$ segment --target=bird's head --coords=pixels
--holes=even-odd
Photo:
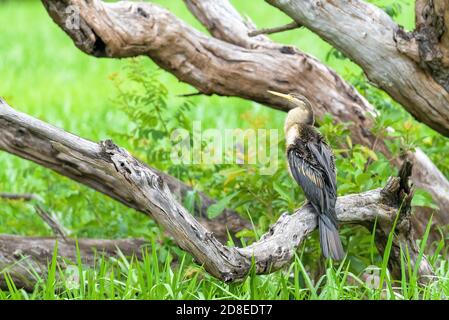
[[[287,115],[285,122],[285,130],[287,130],[292,126],[297,124],[302,125],[314,125],[315,120],[314,115],[311,104],[307,98],[297,93],[293,93],[285,94],[273,91],[267,91],[270,93],[284,99],[289,102],[290,109]]]

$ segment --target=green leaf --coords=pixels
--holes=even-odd
[[[363,173],[356,176],[355,180],[358,186],[360,186],[362,185],[371,178],[371,174],[367,173]]]
[[[290,201],[291,199],[291,194],[289,193],[285,190],[275,181],[273,181],[273,187],[276,192],[284,199],[287,201]]]
[[[221,214],[229,203],[230,201],[237,193],[234,193],[222,199],[216,203],[210,206],[207,210],[207,214],[210,219],[212,219],[216,217]]]
[[[438,204],[437,206],[433,200],[432,195],[423,189],[417,187],[414,196],[412,200],[412,206],[417,206],[428,207],[437,210],[439,209]]]

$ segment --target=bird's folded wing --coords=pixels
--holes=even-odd
[[[326,185],[327,185],[328,192],[334,196],[336,196],[336,175],[335,168],[332,151],[326,144],[322,143],[317,144],[315,143],[308,143],[307,145],[310,151],[316,160],[319,164],[321,169],[322,169],[324,174],[322,176]]]
[[[324,182],[322,173],[313,166],[299,151],[295,149],[291,149],[287,154],[290,170],[292,175],[296,181],[302,188],[308,200],[313,204],[318,206],[322,210],[329,207],[328,206],[324,192]]]

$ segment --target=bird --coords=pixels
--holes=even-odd
[[[290,109],[285,120],[284,127],[287,160],[290,173],[296,182],[302,189],[308,201],[317,214],[321,250],[323,255],[334,260],[342,260],[345,254],[338,231],[338,227],[335,209],[337,194],[336,169],[334,156],[332,150],[324,138],[314,126],[315,116],[311,104],[307,98],[297,93],[291,93],[285,94],[273,91],[267,92],[286,100]]]

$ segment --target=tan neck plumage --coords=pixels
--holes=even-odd
[[[294,144],[297,137],[299,133],[300,127],[307,125],[313,125],[314,120],[313,115],[311,111],[301,107],[296,108],[292,109],[288,112],[284,125],[284,132],[287,146]]]

